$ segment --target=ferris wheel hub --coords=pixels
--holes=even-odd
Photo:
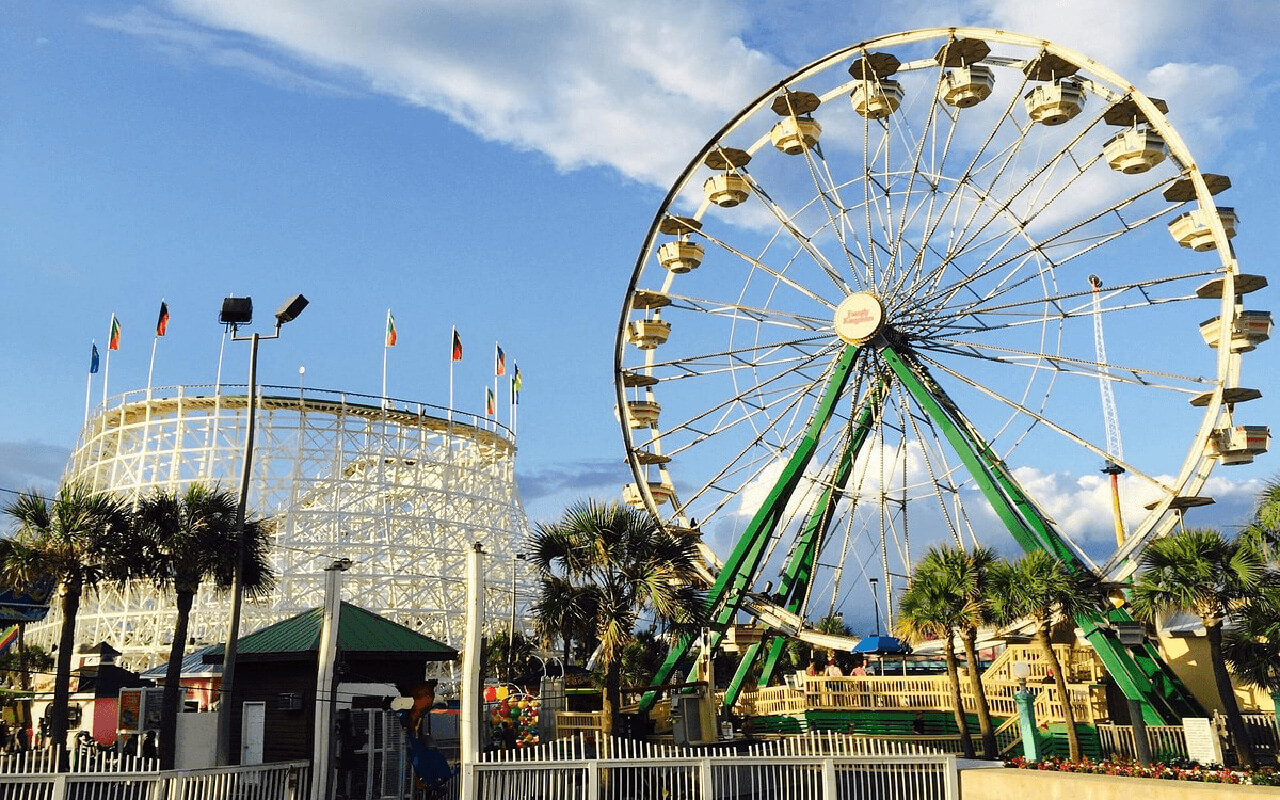
[[[884,328],[885,318],[883,305],[877,297],[868,292],[858,292],[848,296],[836,309],[834,317],[835,332],[840,339],[851,345],[862,345],[874,338]]]

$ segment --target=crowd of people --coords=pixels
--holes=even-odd
[[[867,672],[865,656],[861,653],[841,654],[829,652],[824,656],[815,650],[806,671],[806,675],[831,677],[856,676],[866,676]]]

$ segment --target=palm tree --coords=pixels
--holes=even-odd
[[[952,633],[963,613],[963,604],[958,595],[945,586],[936,574],[922,574],[916,571],[907,590],[900,600],[898,613],[897,634],[913,643],[936,639],[943,641],[946,667],[951,690],[954,718],[959,732],[962,755],[967,758],[973,758],[975,754],[968,727],[961,689],[954,640]]]
[[[703,603],[702,591],[696,587],[698,555],[695,539],[663,529],[648,512],[614,503],[604,504],[589,499],[570,506],[558,523],[538,525],[532,538],[529,559],[542,576],[544,591],[559,592],[569,587],[584,600],[575,607],[594,611],[592,623],[599,640],[599,655],[605,665],[604,730],[612,735],[615,715],[621,699],[620,657],[626,644],[632,641],[640,613],[647,610],[659,625],[689,626],[701,623]],[[535,615],[546,609],[545,598],[534,606]]]
[[[71,663],[75,644],[76,620],[83,592],[95,590],[99,583],[118,577],[124,551],[119,545],[129,537],[130,517],[126,503],[116,495],[94,492],[86,483],[74,482],[63,485],[52,502],[34,492],[24,493],[3,510],[18,523],[18,529],[0,550],[0,576],[8,583],[27,585],[37,580],[52,578],[59,588],[62,621],[56,661],[55,678],[50,720],[50,738],[58,753],[60,767],[65,769],[67,761],[66,744]]]
[[[1088,607],[1091,595],[1087,590],[1087,577],[1073,573],[1067,565],[1045,551],[1032,551],[1013,564],[997,561],[991,566],[989,577],[993,619],[1002,624],[1012,624],[1025,620],[1034,626],[1034,638],[1053,674],[1054,682],[1066,723],[1070,761],[1079,761],[1081,756],[1080,743],[1063,670],[1053,650],[1051,634],[1055,618],[1073,620],[1076,614]]]
[[[1228,541],[1217,530],[1191,528],[1154,541],[1145,548],[1140,560],[1140,570],[1133,588],[1133,605],[1138,616],[1149,621],[1171,611],[1184,611],[1197,615],[1205,629],[1216,687],[1232,738],[1236,742],[1239,763],[1242,768],[1252,768],[1254,761],[1252,750],[1240,713],[1224,657],[1222,623],[1232,609],[1252,596],[1260,587],[1265,571],[1265,558],[1253,542],[1245,538]]]
[[[530,608],[538,632],[545,646],[550,647],[555,638],[559,637],[562,641],[563,655],[562,663],[567,666],[575,652],[574,641],[594,651],[596,635],[594,624],[597,614],[596,604],[598,599],[594,593],[584,590],[569,579],[545,573],[541,578],[541,588]]]
[[[1224,658],[1238,680],[1246,684],[1261,688],[1275,695],[1280,692],[1280,587],[1276,581],[1276,575],[1271,574],[1263,587],[1231,613],[1235,629],[1224,633],[1222,646]]]
[[[981,673],[976,644],[978,629],[992,621],[989,593],[989,574],[991,565],[998,560],[993,550],[976,546],[972,552],[959,547],[932,547],[914,570],[915,575],[928,574],[951,596],[956,607],[955,630],[960,636],[968,666],[968,677],[971,691],[973,695],[980,729],[984,757],[993,759],[997,757],[997,745],[988,700],[982,685]]]
[[[173,588],[177,614],[164,686],[159,747],[161,770],[175,767],[177,719],[181,696],[181,666],[185,652],[191,607],[202,582],[209,581],[222,592],[232,587],[237,556],[240,549],[237,533],[238,495],[226,490],[192,483],[183,494],[160,491],[141,500],[135,512],[136,552],[134,556],[134,575],[147,578],[162,589]],[[248,596],[262,596],[275,587],[269,556],[271,526],[263,520],[246,518],[244,526],[244,556],[243,587]]]

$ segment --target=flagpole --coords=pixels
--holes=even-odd
[[[109,333],[109,338],[104,368],[104,374],[103,397],[102,403],[105,409],[107,404],[109,380],[109,371],[112,347]],[[112,317],[112,327],[114,328],[116,324],[116,318],[113,312]]]
[[[516,371],[515,366],[512,366],[511,375],[511,393],[507,398],[507,402],[511,404],[511,413],[509,413],[508,418],[511,422],[511,436],[512,440],[516,440],[516,407],[521,405],[516,396]]]
[[[390,348],[389,342],[390,318],[390,309],[388,309],[387,316],[387,332],[384,333],[384,350],[382,362],[382,396],[384,409],[387,404],[387,368],[388,352]]]
[[[152,381],[155,358],[157,350],[159,338],[163,335],[161,327],[167,323],[167,305],[162,297],[160,313],[157,324],[156,332],[153,338],[153,345],[151,353],[148,371],[147,388],[147,399],[150,400],[152,395]]]
[[[497,408],[498,386],[498,361],[500,350],[500,344],[495,340],[495,367],[493,381],[493,398],[494,410],[493,417],[494,431],[496,431],[498,424]]]
[[[454,393],[454,365],[455,361],[454,354],[454,344],[457,340],[456,325],[451,327],[451,332],[449,356],[449,385],[448,422],[452,422],[452,417]]]
[[[91,367],[86,378],[85,404],[84,413],[84,422],[87,426],[89,415],[90,403],[91,385],[92,377],[94,373],[93,365],[91,362]],[[93,340],[92,347],[92,352],[96,354],[96,340]]]
[[[155,358],[159,336],[153,338],[153,345],[150,358],[147,383],[147,399],[150,400],[152,393],[152,380]]]
[[[227,332],[225,328],[221,339],[215,383],[215,394],[220,396],[221,390],[221,377],[223,365],[223,360],[225,349],[225,345],[227,338]]]

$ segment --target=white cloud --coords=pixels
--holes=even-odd
[[[97,18],[96,23],[205,54],[218,53],[222,62],[279,83],[260,61],[228,56],[239,38],[247,37],[269,48],[264,57],[295,62],[324,77],[309,79],[379,93],[434,110],[484,138],[543,153],[563,170],[607,164],[631,179],[665,185],[730,114],[784,72],[772,57],[746,47],[740,37],[745,14],[724,3],[702,3],[691,7],[671,0],[626,6],[579,0],[533,3],[418,3],[401,0],[353,3],[330,0],[170,0],[171,18],[138,8],[113,20]],[[279,67],[294,78],[305,78],[287,62]]]
[[[434,110],[481,137],[543,154],[564,170],[605,165],[633,180],[668,186],[691,156],[744,104],[792,70],[775,52],[810,60],[821,56],[841,30],[856,38],[929,25],[976,24],[1035,34],[1084,53],[1174,105],[1196,146],[1213,146],[1215,136],[1239,125],[1246,78],[1228,64],[1196,63],[1186,35],[1208,20],[1214,11],[1190,0],[1130,0],[1120,12],[1112,0],[1058,0],[1031,4],[1021,0],[973,0],[946,5],[914,2],[877,9],[855,29],[839,4],[783,5],[760,10],[719,0],[692,3],[668,0],[626,5],[587,0],[441,2],[434,0],[157,0],[115,16],[95,15],[92,23],[147,39],[177,60],[199,60],[247,72],[275,86],[314,93],[373,92]],[[1245,34],[1268,27],[1237,8],[1226,20]],[[152,9],[164,1],[165,14]]]

